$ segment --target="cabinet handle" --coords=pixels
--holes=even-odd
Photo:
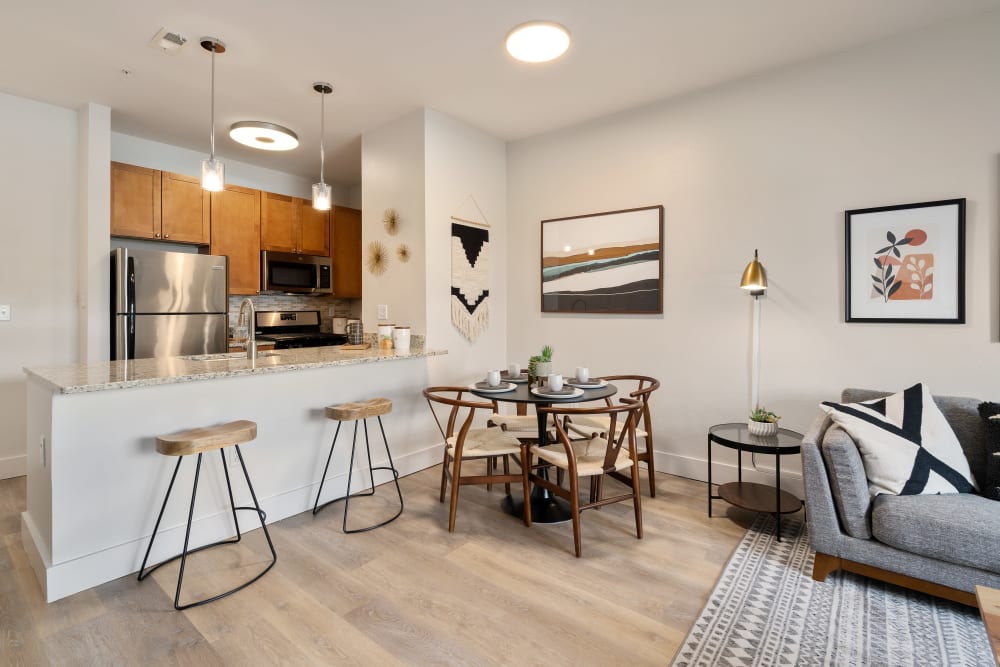
[[[155,233],[154,237],[156,238],[160,238],[160,233]]]
[[[169,238],[169,234],[164,234],[164,238]]]

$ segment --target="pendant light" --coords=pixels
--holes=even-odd
[[[312,185],[312,204],[314,209],[322,211],[330,210],[331,206],[331,190],[329,185],[325,183],[325,153],[324,149],[325,121],[325,96],[333,92],[333,88],[329,83],[323,82],[315,82],[312,89],[321,94],[321,127],[320,148],[321,166],[320,181]]]
[[[214,93],[215,83],[215,58],[216,54],[225,52],[226,47],[219,39],[212,37],[203,37],[200,41],[201,47],[212,53],[211,62],[211,129],[210,133],[211,147],[210,158],[201,161],[201,185],[203,189],[210,191],[222,191],[225,185],[224,168],[224,163],[217,159],[215,155]]]

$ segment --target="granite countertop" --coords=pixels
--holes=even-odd
[[[66,394],[100,391],[205,380],[254,374],[287,372],[299,370],[420,358],[448,354],[445,349],[412,348],[407,353],[373,347],[366,350],[341,350],[338,346],[281,350],[273,352],[259,352],[255,363],[251,364],[243,352],[207,355],[39,366],[23,369],[29,377],[46,385],[56,392]]]

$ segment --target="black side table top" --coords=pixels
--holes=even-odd
[[[759,436],[750,434],[747,424],[743,423],[728,423],[713,425],[709,430],[709,436],[711,440],[724,446],[748,452],[779,455],[800,453],[803,434],[787,429],[779,428],[777,434],[772,436]]]

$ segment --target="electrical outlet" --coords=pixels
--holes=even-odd
[[[0,304],[0,321],[7,321],[11,320],[11,306],[7,304]]]
[[[389,317],[387,304],[379,304],[377,307],[377,319],[382,320],[387,320]]]
[[[332,306],[328,308],[328,315],[332,317],[336,315],[336,308]]]

